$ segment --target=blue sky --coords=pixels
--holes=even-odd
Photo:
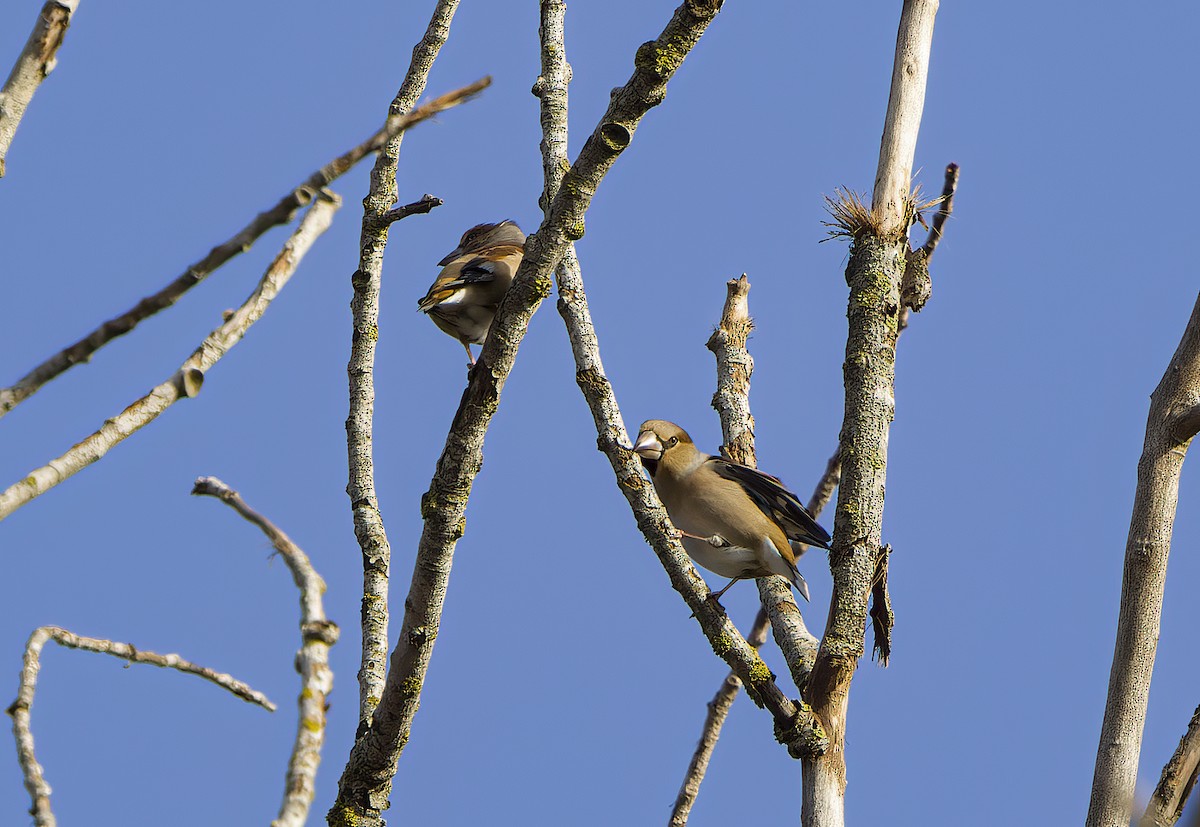
[[[937,21],[917,165],[926,192],[937,192],[947,161],[963,167],[955,214],[933,264],[934,297],[900,342],[885,521],[896,623],[892,666],[862,663],[850,699],[847,810],[851,823],[1071,823],[1085,814],[1110,663],[1124,544],[1148,402],[1195,303],[1196,276],[1187,221],[1196,119],[1189,104],[1199,10],[1177,2],[1107,16],[1078,3],[944,4]],[[255,530],[215,502],[187,496],[195,476],[215,473],[291,534],[327,581],[326,612],[341,625],[328,737],[312,824],[324,817],[354,732],[361,567],[344,486],[349,307],[367,165],[335,184],[346,205],[266,316],[209,375],[202,392],[0,525],[0,665],[13,698],[25,638],[40,623],[177,653],[244,679],[281,705],[273,716],[186,676],[50,648],[32,715],[38,748],[62,823],[128,824],[131,804],[181,825],[263,823],[275,816],[295,724],[297,597],[286,569]],[[641,538],[595,442],[561,323],[550,301],[536,315],[487,440],[423,701],[392,792],[392,824],[664,824],[711,696],[726,673]],[[712,357],[704,347],[731,277],[748,273],[755,319],[753,401],[761,465],[807,496],[835,445],[841,418],[846,246],[823,239],[823,194],[873,183],[900,4],[821,5],[729,2],[599,190],[578,248],[607,367],[630,427],[649,417],[677,420],[710,452],[719,444]],[[58,62],[17,133],[0,190],[5,322],[0,328],[2,384],[173,278],[310,172],[379,126],[433,3],[373,4],[335,15],[325,3],[104,4],[83,0]],[[446,205],[394,227],[385,265],[375,432],[377,486],[393,549],[393,611],[401,611],[420,525],[418,509],[465,381],[462,349],[413,309],[466,226],[506,217],[538,226],[537,4],[463,3],[429,82],[434,95],[491,73],[493,88],[406,138],[398,177],[404,202],[432,192]],[[254,285],[288,232],[279,228],[165,312],[47,387],[0,422],[0,486],[47,462],[169,375]],[[1190,588],[1200,577],[1194,486],[1184,474],[1138,789],[1149,792],[1200,698]],[[796,822],[800,768],[773,742],[770,719],[742,697],[734,707],[690,823]],[[630,71],[636,45],[657,35],[675,3],[625,0],[569,5],[572,155]],[[0,15],[0,59],[10,61],[23,45],[39,3],[7,3]],[[11,748],[0,749],[0,817],[18,824],[28,803]],[[827,566],[815,552],[801,562],[814,598],[805,620],[819,631],[831,589]],[[741,627],[753,620],[756,590],[739,585],[723,601]]]

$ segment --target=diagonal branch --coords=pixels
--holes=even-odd
[[[339,628],[326,618],[323,605],[324,582],[316,572],[306,554],[280,529],[246,504],[239,494],[215,477],[203,477],[196,480],[191,494],[216,497],[264,532],[287,565],[300,592],[302,645],[296,656],[296,668],[302,679],[298,703],[299,713],[297,732],[287,771],[284,800],[272,827],[301,827],[305,824],[315,792],[315,781],[326,729],[326,700],[333,687],[333,674],[329,666],[329,649],[338,640]]]
[[[327,191],[319,191],[303,220],[271,264],[255,290],[240,308],[206,338],[175,374],[102,425],[100,429],[77,443],[65,453],[0,493],[0,520],[102,457],[113,447],[155,419],[181,398],[193,397],[199,393],[207,371],[244,336],[249,327],[260,318],[274,298],[290,278],[314,241],[329,227],[334,213],[340,205],[340,198]]]
[[[397,133],[381,147],[370,177],[369,193],[364,200],[358,268],[352,278],[352,342],[348,367],[349,411],[346,422],[349,478],[346,490],[351,504],[355,535],[361,549],[364,578],[362,606],[362,652],[359,674],[359,735],[365,732],[383,691],[389,645],[387,604],[390,560],[390,547],[375,491],[373,459],[374,364],[377,341],[382,267],[389,229],[400,210],[389,210],[398,200],[396,176],[403,133]],[[439,0],[422,40],[415,45],[405,78],[389,108],[389,117],[398,117],[411,110],[425,88],[429,72],[446,39],[459,0]]]
[[[78,5],[78,0],[47,0],[40,11],[38,19],[24,47],[0,92],[0,178],[5,175],[6,157],[18,127],[36,90],[56,66],[58,51],[64,40],[73,15]]]
[[[729,711],[742,686],[742,681],[731,671],[707,706],[707,712],[700,739],[694,752],[672,810],[669,827],[685,827],[694,804]],[[766,615],[760,611],[750,632],[747,636],[747,643],[758,650],[765,643],[769,625]]]
[[[483,439],[532,315],[549,292],[553,273],[568,254],[571,242],[583,236],[584,216],[602,179],[631,141],[640,119],[664,97],[666,84],[719,9],[720,0],[688,0],[675,14],[658,40],[639,47],[631,80],[611,95],[609,107],[568,172],[537,232],[527,238],[523,261],[499,308],[455,416],[429,490],[421,500],[424,523],[398,643],[393,650],[383,696],[366,734],[357,740],[339,784],[339,795],[328,816],[330,825],[379,824],[399,756],[409,736],[440,623],[455,545],[464,532],[464,513],[473,482],[481,464]],[[705,612],[695,581],[699,580],[693,569],[691,587],[697,606]],[[667,542],[665,512],[657,532]],[[769,680],[769,671],[763,666],[755,681]],[[682,549],[674,539],[674,551],[682,557]],[[738,634],[726,617],[725,623],[734,636]],[[750,675],[749,659],[743,673]]]
[[[43,362],[10,387],[0,389],[0,418],[32,395],[43,385],[77,364],[88,361],[96,351],[114,339],[131,331],[143,320],[169,307],[216,269],[240,253],[248,250],[258,238],[273,227],[290,222],[296,211],[310,202],[314,193],[327,186],[372,152],[379,150],[403,131],[441,112],[465,102],[490,84],[490,77],[484,79],[435,99],[407,115],[394,115],[388,118],[383,127],[369,138],[319,169],[281,198],[274,206],[259,214],[233,237],[212,249],[204,258],[188,267],[183,274],[158,292],[144,298],[129,310],[105,322],[83,338]]]
[[[1190,442],[1200,430],[1200,419],[1193,414],[1200,405],[1200,300],[1199,296],[1179,345],[1151,399],[1126,549],[1116,641],[1086,826],[1091,827],[1127,826],[1132,810],[1141,743],[1160,626],[1165,580],[1182,467]]]
[[[614,393],[605,375],[577,261],[569,256],[558,273],[559,311],[566,324],[577,368],[576,379],[591,410],[598,434],[598,444],[614,469],[618,485],[630,505],[640,529],[668,573],[673,588],[683,596],[713,648],[747,686],[751,699],[768,709],[775,720],[776,737],[795,755],[822,749],[823,735],[811,725],[813,719],[807,708],[788,699],[774,682],[774,677],[753,647],[749,646],[717,602],[707,600],[708,589],[691,564],[652,486],[645,480],[639,463],[628,447],[629,442]],[[636,84],[648,84],[654,75],[655,54],[665,59],[678,50],[677,27],[681,24],[695,33],[687,35],[692,44],[721,7],[718,1],[703,5],[711,14],[703,21],[693,15],[698,3],[684,3],[658,41],[642,45],[638,52],[637,71],[625,90]],[[579,185],[574,178],[578,164],[567,171],[555,202]],[[603,127],[598,132],[615,136],[623,133]],[[564,169],[563,163],[547,164],[550,169]]]
[[[1200,767],[1200,706],[1194,713],[1187,729],[1172,757],[1164,768],[1160,781],[1153,794],[1140,823],[1140,827],[1170,827],[1176,823],[1183,813],[1189,795],[1195,784]]]
[[[231,676],[190,662],[175,654],[163,655],[137,648],[130,644],[80,636],[58,627],[44,626],[34,630],[26,646],[20,678],[17,698],[6,710],[12,718],[19,762],[24,776],[24,782],[32,800],[31,814],[37,827],[54,827],[56,821],[50,807],[51,789],[35,756],[34,741],[30,725],[30,715],[41,665],[41,652],[46,643],[52,640],[64,647],[111,655],[130,662],[172,669],[203,678],[247,701],[273,712],[276,707],[267,697]]]

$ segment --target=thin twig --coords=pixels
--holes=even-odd
[[[1200,297],[1198,297],[1179,345],[1151,398],[1143,450],[1138,464],[1135,497],[1127,538],[1117,631],[1106,704],[1096,762],[1086,827],[1114,827],[1130,823],[1145,717],[1160,627],[1166,574],[1182,467],[1190,443],[1200,429]]]
[[[934,215],[930,229],[925,243],[921,248],[925,254],[926,260],[931,258],[942,238],[945,224],[953,212],[954,200],[958,184],[960,169],[958,163],[949,163],[946,168],[942,195],[938,203],[938,208]]]
[[[223,355],[241,339],[252,324],[258,320],[279,291],[287,282],[314,241],[327,229],[341,200],[329,191],[320,191],[300,224],[271,264],[255,290],[241,307],[207,337],[175,374],[103,424],[99,430],[81,440],[60,457],[35,470],[0,494],[0,520],[102,457],[113,447],[155,419],[181,398],[193,397],[199,393],[206,373]]]
[[[35,756],[30,716],[41,666],[40,656],[46,642],[52,640],[64,647],[111,655],[129,662],[173,669],[202,678],[230,692],[243,700],[273,711],[277,708],[266,696],[231,676],[190,662],[175,654],[163,655],[137,648],[130,644],[81,636],[55,626],[43,626],[35,630],[27,642],[21,671],[17,698],[6,710],[12,718],[19,763],[23,773],[25,786],[32,799],[31,814],[37,827],[54,827],[56,822],[50,807],[51,789]]]
[[[389,210],[377,219],[380,223],[389,226],[397,221],[413,215],[429,213],[433,209],[440,206],[444,203],[441,199],[425,193],[418,201]]]
[[[329,814],[330,824],[379,823],[399,756],[408,738],[438,630],[456,543],[463,533],[463,516],[481,460],[483,440],[532,315],[549,292],[554,272],[569,254],[570,243],[583,235],[585,214],[602,179],[629,143],[642,117],[662,99],[666,84],[720,7],[719,0],[689,0],[676,13],[658,40],[639,47],[631,81],[611,94],[608,110],[565,176],[538,231],[527,238],[523,261],[499,308],[455,416],[430,489],[422,499],[423,530],[398,642],[392,653],[384,693],[367,733],[356,742],[339,786],[338,798]],[[699,589],[702,584],[675,537],[668,534],[669,521],[658,503],[659,522],[644,528],[656,537],[656,550],[674,557],[680,588],[687,591],[712,639],[726,657],[737,662],[762,697],[764,682],[774,686],[769,671],[724,615]],[[776,689],[769,701],[778,711],[784,739],[799,744],[801,739],[793,734],[797,708]]]
[[[379,308],[383,257],[392,221],[386,220],[398,198],[396,178],[403,133],[395,134],[381,147],[370,176],[360,235],[360,259],[352,280],[352,342],[348,366],[349,410],[346,422],[349,476],[346,490],[350,500],[355,534],[362,553],[364,579],[361,619],[362,635],[359,686],[359,722],[356,738],[365,733],[384,688],[389,645],[388,606],[390,547],[375,491],[373,462],[374,362],[379,330]],[[413,108],[426,86],[429,72],[447,37],[459,0],[438,0],[422,39],[415,45],[405,78],[389,107],[389,118],[401,116]]]
[[[24,47],[0,92],[0,177],[4,176],[6,169],[6,157],[18,127],[36,90],[57,64],[57,55],[78,5],[78,0],[48,0],[41,9],[36,23]]]
[[[299,714],[297,732],[287,770],[284,796],[278,816],[272,823],[272,827],[301,827],[305,824],[315,792],[315,781],[326,729],[326,700],[333,688],[333,673],[329,666],[329,649],[338,640],[339,628],[326,618],[323,605],[324,582],[316,572],[307,556],[289,537],[266,518],[249,507],[237,492],[218,479],[212,476],[197,478],[191,494],[215,497],[228,505],[250,522],[260,528],[286,563],[300,592],[301,617],[300,624],[302,646],[296,656],[295,666],[302,679],[298,702]]]
[[[43,385],[77,364],[88,361],[96,351],[114,339],[129,332],[143,320],[169,307],[217,268],[240,253],[247,251],[258,238],[273,227],[290,222],[296,211],[310,202],[314,194],[345,173],[367,155],[382,148],[387,142],[407,129],[441,112],[465,102],[491,84],[489,77],[435,99],[407,115],[394,115],[388,118],[383,127],[366,140],[319,169],[281,198],[273,207],[259,214],[233,237],[212,249],[204,258],[187,268],[184,273],[158,292],[144,298],[129,310],[107,321],[80,340],[41,363],[10,387],[0,389],[0,418],[33,394]]]
[[[699,741],[690,762],[672,811],[668,827],[685,827],[695,802],[728,713],[742,686],[742,682],[735,673],[729,672],[713,699],[706,705],[708,710]],[[760,611],[753,627],[747,637],[747,643],[758,650],[765,642],[769,625],[766,614]]]

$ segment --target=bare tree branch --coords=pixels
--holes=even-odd
[[[631,141],[640,119],[664,97],[665,85],[720,8],[720,0],[688,0],[676,13],[658,40],[638,49],[633,76],[625,86],[612,92],[608,109],[567,173],[538,231],[527,238],[524,259],[499,308],[455,416],[431,486],[421,502],[424,525],[398,643],[393,650],[382,699],[367,733],[356,742],[339,785],[338,798],[327,817],[331,825],[379,824],[397,762],[409,734],[439,626],[454,549],[464,530],[463,516],[473,482],[480,466],[483,439],[533,312],[549,292],[554,271],[568,254],[571,242],[583,236],[585,213],[602,179]],[[691,569],[692,581],[685,581],[699,613],[704,614],[723,654],[733,649],[745,654],[741,673],[750,676],[752,662],[761,667],[751,678],[756,689],[765,682],[774,687],[769,671],[724,615],[703,599],[698,588],[699,576]],[[770,697],[789,741],[801,740],[791,735],[797,708],[776,689]],[[667,537],[665,511],[658,505],[661,522],[655,527],[665,550],[672,542],[680,573],[687,563],[677,539]]]
[[[6,169],[6,157],[20,122],[36,90],[57,65],[57,53],[63,42],[73,14],[78,7],[78,0],[49,0],[42,7],[37,21],[24,47],[0,92],[0,177],[4,176]]]
[[[370,177],[369,193],[364,201],[359,265],[351,280],[354,292],[351,304],[353,319],[351,354],[347,370],[349,382],[349,412],[346,420],[349,478],[346,490],[351,504],[355,535],[362,552],[364,579],[362,610],[362,653],[359,674],[359,737],[365,732],[384,689],[389,643],[388,584],[390,561],[390,547],[375,491],[373,461],[374,360],[377,341],[382,267],[390,226],[404,208],[388,211],[399,200],[396,178],[403,133],[396,133],[381,147]],[[416,44],[403,82],[389,108],[389,118],[400,117],[413,108],[425,88],[429,72],[446,39],[459,0],[439,0],[422,39]]]
[[[389,226],[399,220],[418,214],[427,214],[435,208],[440,206],[444,203],[441,199],[425,193],[419,201],[391,209],[378,218],[379,223]]]
[[[6,710],[12,718],[19,763],[23,772],[25,786],[32,799],[31,814],[37,827],[54,827],[56,821],[50,806],[51,789],[35,756],[34,741],[30,725],[30,715],[41,665],[40,656],[46,642],[52,640],[64,647],[111,655],[130,662],[168,668],[203,678],[247,701],[273,712],[277,708],[266,696],[231,676],[190,662],[175,654],[163,655],[137,648],[130,644],[76,635],[60,627],[44,626],[35,630],[27,642],[21,671],[17,698]]]
[[[1199,296],[1179,345],[1151,399],[1126,549],[1116,641],[1086,826],[1091,827],[1122,827],[1129,824],[1150,686],[1159,633],[1166,573],[1182,467],[1190,441],[1200,430],[1200,419],[1194,414],[1200,404],[1200,300]]]
[[[577,368],[576,379],[591,410],[598,434],[598,447],[605,453],[641,530],[667,572],[673,588],[681,594],[701,626],[716,654],[723,659],[747,686],[750,698],[773,715],[776,739],[785,744],[793,756],[824,748],[824,738],[807,707],[789,700],[775,684],[774,677],[755,649],[748,645],[717,601],[708,601],[709,590],[683,550],[675,530],[655,492],[642,473],[640,464],[629,449],[629,441],[612,387],[605,375],[577,261],[568,255],[558,273],[559,310],[567,327]],[[634,78],[614,95],[614,104],[630,89],[647,88],[656,102],[666,90],[654,86],[656,76],[663,87],[670,74],[661,74],[664,61],[680,61],[720,8],[721,2],[684,3],[658,40],[639,47]],[[606,129],[608,124],[621,122],[609,113],[585,147],[624,134],[625,127]],[[579,187],[575,164],[567,171],[555,202]],[[696,14],[699,6],[710,12],[704,19]],[[685,40],[676,33],[680,25],[685,28]]]
[[[898,32],[890,92],[872,201],[872,209],[878,236],[885,237],[907,232],[910,215],[912,166],[923,109],[934,22],[940,0],[905,0]]]
[[[131,331],[143,320],[169,307],[217,268],[250,247],[265,232],[276,226],[290,222],[296,211],[309,203],[314,194],[342,175],[370,153],[380,149],[408,128],[441,112],[465,102],[490,84],[490,78],[485,78],[472,84],[437,98],[407,115],[394,115],[372,136],[318,170],[284,196],[273,207],[259,214],[236,235],[216,247],[160,291],[139,301],[133,308],[107,321],[83,338],[43,362],[10,387],[0,389],[0,418],[33,394],[43,385],[77,364],[87,362],[95,352],[112,340]]]
[[[739,462],[753,464],[753,422],[748,403],[748,386],[754,363],[748,353],[740,354],[735,347],[740,340],[742,349],[752,325],[748,315],[748,284],[744,277],[727,283],[728,294],[721,323],[707,345],[718,358],[718,390],[712,405],[720,412],[726,441],[737,448],[722,447],[723,453]],[[820,643],[807,628],[789,585],[778,578],[760,578],[757,582],[763,607],[758,613],[748,640],[752,644],[759,629],[772,628],[798,690],[804,692]],[[672,825],[685,824],[725,716],[715,716],[711,712],[676,805]],[[877,574],[871,611],[877,646],[884,664],[890,651],[891,608],[886,586],[886,554],[880,554],[881,579]],[[923,250],[927,260],[940,240],[946,219],[951,215],[959,176],[959,165],[951,163],[946,167],[945,184],[939,208]],[[841,475],[840,451],[834,451],[806,507],[815,518],[820,515],[838,487]],[[731,672],[709,704],[710,710],[731,704],[741,684]],[[733,376],[745,373],[745,384],[731,382]],[[908,311],[905,307],[897,335],[902,332]],[[697,759],[702,749],[706,754],[702,763]]]
[[[197,478],[191,494],[215,497],[231,507],[247,520],[260,528],[286,563],[300,592],[302,645],[296,656],[296,668],[302,679],[298,703],[299,713],[297,732],[287,771],[285,793],[278,817],[272,823],[272,827],[301,827],[306,821],[315,792],[315,781],[326,729],[326,700],[333,687],[333,674],[329,666],[329,650],[339,637],[338,626],[326,618],[323,605],[324,582],[316,572],[306,554],[281,530],[263,516],[249,507],[237,492],[218,479],[212,476]]]
[[[748,310],[749,281],[745,274],[727,282],[727,294],[720,322],[706,345],[717,361],[717,388],[712,404],[720,415],[724,443],[720,453],[734,461],[755,467],[754,423],[749,404],[750,379],[753,372],[753,360],[746,347],[747,339],[754,326]],[[810,670],[819,643],[808,631],[791,594],[791,587],[781,578],[770,577],[757,580],[764,608],[759,610],[746,643],[760,649],[772,624],[766,606],[780,619],[776,634],[794,677],[802,662],[805,675]],[[686,824],[728,711],[743,683],[734,672],[730,672],[710,703],[701,738],[691,761],[672,814],[671,827],[681,827]]]
[[[958,184],[960,169],[958,163],[949,163],[945,169],[944,184],[942,195],[938,203],[938,208],[934,215],[927,239],[922,249],[927,260],[933,255],[944,233],[944,226],[953,212],[954,200]]]
[[[727,296],[720,322],[706,345],[716,358],[717,388],[712,404],[720,416],[724,442],[722,453],[733,461],[757,468],[754,444],[754,421],[750,411],[749,398],[750,381],[754,365],[746,344],[753,325],[748,308],[749,283],[744,273],[741,278],[727,282]],[[763,607],[755,621],[755,627],[770,618],[770,624],[797,687],[802,691],[815,658],[819,642],[807,629],[790,587],[782,578],[758,578],[757,583]]]
[[[717,364],[717,389],[713,397],[712,406],[718,412],[722,426],[724,443],[721,447],[722,456],[751,467],[757,467],[754,440],[754,423],[749,404],[750,379],[754,369],[754,362],[746,347],[748,337],[754,327],[748,308],[748,294],[751,286],[744,273],[740,278],[727,281],[727,294],[720,321],[705,346],[714,354]]]
[[[1200,706],[1194,713],[1187,729],[1172,757],[1164,768],[1161,778],[1140,822],[1140,827],[1172,827],[1182,815],[1189,795],[1195,784],[1200,766]]]
[[[76,444],[65,453],[0,493],[0,520],[102,457],[113,447],[155,419],[181,398],[194,397],[199,393],[207,371],[244,336],[249,327],[261,317],[270,303],[290,278],[312,244],[330,225],[333,214],[340,205],[340,199],[332,193],[322,190],[317,195],[301,223],[269,267],[255,290],[239,309],[207,337],[175,374],[115,416],[105,421],[101,428]]]
[[[843,466],[830,559],[834,587],[827,624],[805,695],[830,738],[830,748],[823,755],[804,757],[802,823],[807,827],[840,827],[844,824],[845,760],[844,751],[849,689],[859,659],[863,655],[868,602],[880,553],[889,426],[894,414],[895,349],[901,305],[900,289],[908,253],[907,229],[915,208],[909,197],[908,185],[920,121],[937,0],[905,0],[900,21],[892,82],[870,222],[854,229],[846,277],[850,290],[848,306],[849,327],[845,363],[845,415],[839,452]]]
[[[691,812],[728,713],[742,686],[742,681],[731,671],[707,706],[708,710],[700,738],[688,767],[684,780],[673,807],[668,827],[685,827]],[[766,640],[769,623],[765,613],[760,611],[750,632],[747,636],[747,643],[756,649],[760,648]]]

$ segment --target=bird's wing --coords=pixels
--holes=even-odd
[[[453,297],[456,292],[467,287],[492,282],[495,278],[495,262],[483,257],[476,257],[467,262],[460,268],[455,268],[456,272],[438,278],[430,288],[426,295],[418,301],[418,310],[428,312],[439,304]]]
[[[827,531],[817,523],[794,494],[785,488],[779,479],[749,467],[718,457],[710,457],[706,463],[721,477],[738,483],[761,511],[780,525],[789,539],[828,550],[831,538]]]

